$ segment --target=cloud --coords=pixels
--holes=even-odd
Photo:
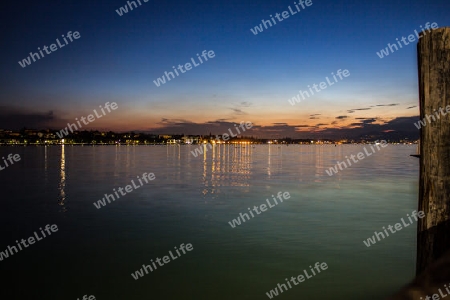
[[[240,109],[236,108],[229,108],[233,111],[234,111],[236,115],[245,115],[246,113]]]
[[[171,120],[165,119],[164,118],[165,122],[159,122],[160,127],[154,128],[149,128],[143,131],[156,134],[175,134],[198,135],[207,135],[211,134],[216,135],[222,134],[227,132],[230,128],[234,134],[239,133],[236,128],[237,127],[243,135],[248,136],[255,135],[254,129],[261,127],[254,124],[251,129],[247,129],[246,128],[244,132],[240,126],[239,128],[240,122],[232,122],[219,120],[203,122],[204,123],[197,123],[187,120],[179,120],[175,119]],[[289,126],[287,125],[276,125],[279,126]],[[291,125],[293,132],[295,129]]]
[[[411,109],[419,106],[417,106],[416,104],[416,106],[412,106],[405,108],[407,109]]]
[[[365,119],[360,123],[352,123],[350,126],[342,128],[328,128],[325,130],[320,132],[321,138],[335,138],[336,136],[350,138],[364,138],[369,136],[372,138],[385,138],[402,139],[407,138],[411,140],[419,139],[419,132],[413,124],[419,120],[418,116],[413,117],[398,117],[382,124],[373,124],[376,118],[369,118]],[[351,126],[358,126],[355,128],[351,128]]]
[[[251,106],[252,105],[251,102],[250,102],[245,101],[241,102],[237,105],[234,106],[236,107],[228,108],[234,112],[234,113],[233,117],[242,115],[246,115],[247,113],[241,108],[246,108]]]
[[[369,118],[367,119],[363,119],[365,120],[361,121],[363,124],[369,124],[373,123],[378,119],[374,118]]]
[[[349,124],[351,125],[349,126],[359,126],[363,127],[373,123],[377,121],[377,118],[355,118],[355,120],[361,120],[361,121]]]
[[[355,118],[358,122],[336,128],[322,127],[328,125],[324,123],[319,123],[315,125],[301,124],[294,124],[290,125],[283,122],[279,122],[266,126],[254,124],[252,128],[241,132],[244,136],[252,136],[264,138],[281,138],[285,137],[300,138],[328,138],[333,139],[337,137],[348,138],[363,138],[368,137],[385,138],[387,137],[417,139],[420,133],[413,124],[419,120],[419,116],[412,117],[401,117],[385,121],[381,117],[375,118]],[[65,126],[69,122],[73,123],[73,119],[65,120],[59,116],[54,110],[44,111],[34,111],[16,107],[0,106],[0,128],[16,130],[24,127],[36,129],[40,129],[49,128],[58,130]],[[197,135],[222,134],[228,132],[229,129],[236,133],[236,126],[240,124],[224,119],[220,119],[199,123],[194,122],[186,119],[179,119],[161,118],[157,125],[151,128],[147,128],[144,132],[159,134],[182,134]],[[347,116],[338,116],[329,125],[336,126],[349,117]]]
[[[361,108],[351,109],[347,110],[347,113],[354,113],[356,111],[360,111],[369,110],[372,108],[368,107],[370,108]]]
[[[166,125],[172,125],[177,126],[179,124],[186,124],[184,123],[194,124],[194,123],[188,120],[180,119],[175,119],[171,120],[166,118],[162,118],[161,121],[162,122],[157,122],[157,124]]]
[[[48,128],[52,125],[56,123],[60,123],[61,124],[68,122],[55,116],[53,109],[47,112],[39,112],[17,107],[4,106],[0,106],[0,128],[4,129],[8,129],[15,130],[23,128],[23,127],[37,129]]]

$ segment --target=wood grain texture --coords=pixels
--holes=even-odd
[[[421,143],[420,150],[420,165],[419,210],[425,211],[425,217],[418,222],[417,257],[416,273],[421,273],[425,268],[444,254],[450,247],[450,112],[445,115],[438,112],[441,107],[446,112],[446,106],[450,104],[450,27],[444,27],[420,34],[421,37],[417,46],[418,54],[418,67],[420,114],[421,119],[428,117],[426,126],[422,126],[420,134]]]

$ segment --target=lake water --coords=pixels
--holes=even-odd
[[[196,146],[65,146],[0,147],[0,156],[19,153],[21,161],[0,172],[1,201],[0,220],[0,252],[16,244],[15,240],[26,239],[49,223],[58,225],[58,231],[0,262],[2,278],[1,299],[81,299],[83,295],[93,295],[98,299],[269,299],[266,293],[292,276],[296,277],[316,263],[326,262],[328,269],[282,293],[273,299],[382,299],[396,291],[414,277],[416,248],[416,223],[368,247],[362,242],[389,224],[393,225],[417,208],[419,160],[408,155],[416,153],[416,146],[390,145],[330,177],[324,171],[351,154],[361,152],[365,145],[258,145],[218,146],[196,158],[191,153]],[[98,210],[93,203],[146,172],[155,174],[156,179]],[[280,191],[290,193],[291,198],[233,228],[227,223],[251,207],[265,203]],[[192,244],[192,250],[136,280],[130,275],[152,260],[161,258],[182,244]]]

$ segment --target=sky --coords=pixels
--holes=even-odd
[[[58,130],[91,113],[107,102],[116,102],[119,108],[82,127],[87,130],[139,131],[171,134],[220,134],[242,121],[250,121],[255,125],[247,135],[270,137],[348,136],[352,133],[399,130],[418,131],[412,123],[418,119],[417,41],[404,46],[382,58],[376,55],[389,44],[420,30],[428,22],[443,27],[450,26],[450,1],[386,0],[373,1],[347,0],[311,0],[310,6],[296,10],[294,1],[207,0],[191,1],[134,1],[139,6],[130,10],[126,0],[97,1],[75,1],[35,0],[7,4],[1,13],[4,31],[0,70],[0,129],[38,128],[49,128]],[[191,58],[199,65],[157,86],[154,82],[175,66],[192,63]],[[326,76],[334,83],[293,105],[288,101],[310,86],[326,81]],[[58,37],[63,46],[24,67],[20,63],[32,53],[56,43]],[[286,10],[289,17],[255,34],[255,26]],[[196,56],[204,51],[214,51],[214,56],[201,64]],[[79,38],[65,44],[61,38],[69,32],[79,32]],[[333,74],[347,69],[349,76],[333,81]],[[289,5],[297,14],[290,14]],[[119,11],[127,5],[128,12]]]

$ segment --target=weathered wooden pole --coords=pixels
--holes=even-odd
[[[421,126],[420,139],[420,165],[419,210],[425,212],[425,217],[418,220],[417,257],[416,274],[421,273],[427,266],[440,257],[450,248],[450,105],[450,26],[429,31],[422,32],[417,46],[418,56],[420,119],[426,122],[426,126]]]

